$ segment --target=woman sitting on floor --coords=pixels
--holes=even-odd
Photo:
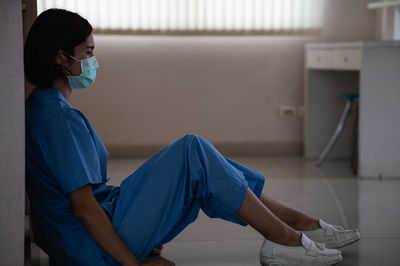
[[[157,153],[124,180],[120,186],[108,186],[107,165],[108,152],[84,114],[70,105],[68,100],[74,89],[88,88],[95,80],[96,71],[99,66],[94,55],[95,46],[91,26],[88,21],[75,13],[59,9],[51,9],[42,13],[35,21],[27,37],[24,53],[26,77],[36,87],[26,101],[26,185],[31,204],[32,223],[36,242],[49,256],[50,265],[174,265],[174,263],[159,256],[152,260],[145,260],[146,256],[155,253],[197,218],[200,208],[211,218],[220,218],[242,225],[249,224],[265,238],[259,255],[262,265],[331,265],[342,261],[341,251],[335,249],[359,240],[358,230],[345,230],[308,216],[281,204],[262,192],[264,183],[263,175],[221,155],[208,141],[196,135],[186,135]]]

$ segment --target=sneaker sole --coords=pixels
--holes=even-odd
[[[335,245],[326,245],[327,248],[334,249],[341,248],[349,245],[360,240],[360,236],[359,236],[356,238],[352,239],[339,243]]]
[[[268,264],[262,264],[260,265],[267,266],[288,266],[288,264],[274,263],[270,263]],[[304,266],[309,266],[309,264],[291,264],[289,265]],[[333,266],[339,264],[341,261],[340,262],[332,264],[328,265],[330,266]]]
[[[342,257],[334,261],[323,263],[316,263],[310,264],[309,262],[305,262],[289,260],[284,258],[279,258],[261,257],[260,260],[260,264],[263,266],[325,266],[336,265],[341,262],[343,261]]]

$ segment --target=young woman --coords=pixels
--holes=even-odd
[[[331,265],[342,261],[341,253],[337,248],[359,240],[358,230],[345,230],[308,216],[281,204],[262,192],[264,181],[263,175],[223,156],[207,140],[195,135],[186,135],[153,156],[122,182],[121,186],[106,186],[108,179],[106,166],[108,153],[100,139],[84,115],[67,102],[73,90],[89,87],[95,80],[98,64],[94,55],[95,46],[91,26],[88,21],[75,13],[58,9],[51,9],[42,13],[33,24],[26,41],[24,53],[26,77],[36,87],[26,101],[26,185],[31,204],[31,214],[35,241],[48,254],[51,265],[174,265],[174,263],[159,256],[152,260],[144,260],[149,253],[157,253],[157,248],[170,241],[197,217],[200,208],[210,217],[217,217],[242,225],[249,224],[266,238],[259,253],[262,265]]]

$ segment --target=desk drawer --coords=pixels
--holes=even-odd
[[[360,49],[336,49],[334,50],[333,51],[333,59],[334,57],[333,64],[335,69],[346,70],[361,70],[362,60],[362,50]]]
[[[311,50],[307,51],[307,68],[314,69],[322,69],[345,70],[361,70],[362,62],[362,49],[356,49],[337,49],[315,50]]]
[[[307,59],[306,57],[307,63],[307,68],[318,69],[332,69],[333,67],[333,54],[331,50],[311,50],[307,52]]]

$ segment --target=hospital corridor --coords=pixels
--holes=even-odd
[[[399,266],[400,260],[400,0],[0,0],[0,266],[167,266],[284,266],[288,265]]]

